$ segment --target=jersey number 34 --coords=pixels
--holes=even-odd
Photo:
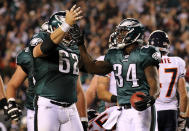
[[[136,64],[130,64],[128,69],[126,73],[126,81],[131,82],[132,82],[132,87],[136,87],[140,86],[138,84],[138,79],[136,77]],[[122,75],[123,75],[122,72],[122,65],[120,64],[115,64],[113,65],[114,71],[116,82],[118,87],[123,87],[123,80],[124,82]]]

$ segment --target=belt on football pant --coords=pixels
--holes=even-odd
[[[119,105],[125,109],[131,109],[131,104],[129,102],[128,104],[125,104]]]
[[[72,105],[72,103],[62,103],[54,101],[51,101],[49,102],[55,105],[57,105],[63,107],[68,107]]]

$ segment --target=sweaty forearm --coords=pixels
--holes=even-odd
[[[182,96],[184,95],[182,95],[180,98],[180,112],[181,112],[185,113],[187,108],[187,95]]]
[[[148,83],[150,87],[150,93],[149,91],[151,97],[152,95],[153,97],[156,98],[159,96],[160,91],[159,82],[159,78],[157,68],[154,66],[150,66],[146,68],[145,71],[145,75]]]
[[[15,87],[13,86],[15,85],[9,84],[7,86],[7,99],[12,98],[16,98],[16,94],[17,88]]]
[[[112,66],[108,63],[103,61],[95,61],[91,58],[87,52],[87,51],[84,45],[80,45],[79,47],[81,58],[82,61],[87,72],[93,74],[103,75],[107,74],[112,70]]]
[[[3,81],[0,75],[0,99],[5,98],[4,86]]]

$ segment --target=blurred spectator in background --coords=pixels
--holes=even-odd
[[[9,0],[1,0],[0,3],[0,72],[4,80],[5,88],[7,83],[14,71],[16,66],[15,61],[16,56],[19,51],[28,45],[28,41],[32,38],[31,37],[34,33],[39,31],[39,27],[48,19],[53,12],[68,9],[75,3],[82,8],[85,18],[79,22],[81,29],[85,31],[86,35],[86,45],[91,56],[96,58],[102,55],[106,52],[108,47],[107,42],[110,34],[118,23],[125,18],[132,17],[137,19],[143,23],[146,29],[145,34],[146,41],[152,31],[159,29],[163,30],[168,33],[171,43],[172,43],[171,48],[170,55],[174,55],[178,56],[182,58],[186,61],[187,65],[187,78],[189,78],[189,8],[189,4],[188,0],[76,0]],[[17,102],[18,101],[23,105],[25,98],[25,84],[19,89]],[[83,83],[86,88],[90,80],[91,75],[83,75]],[[188,83],[189,79],[186,79]]]

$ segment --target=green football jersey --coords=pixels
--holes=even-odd
[[[16,60],[17,60],[17,65],[20,65],[22,69],[28,76],[29,86],[26,91],[26,104],[25,104],[28,109],[34,110],[33,104],[34,94],[34,90],[33,75],[33,59],[30,51],[29,48],[25,48],[24,50],[19,53]]]
[[[109,50],[105,57],[105,61],[107,61],[111,64],[113,65],[113,69],[116,81],[117,87],[118,102],[121,106],[122,105],[130,103],[130,97],[131,97],[133,93],[138,92],[140,91],[146,93],[144,94],[149,95],[149,86],[146,79],[144,70],[147,66],[154,65],[158,67],[161,57],[160,53],[155,47],[151,46],[141,46],[143,47],[139,47],[131,52],[130,55],[124,55],[124,54],[123,50],[113,49]]]
[[[79,64],[79,56],[80,58],[79,52],[78,45],[66,46],[62,43],[58,44],[56,47],[52,49],[51,54],[47,56],[43,57],[39,57],[34,59],[34,77],[36,81],[35,88],[36,86],[36,94],[43,97],[51,99],[56,101],[63,102],[73,103],[77,101],[76,86],[79,73],[78,62]],[[33,47],[44,40],[47,35],[47,33],[45,32],[41,32],[35,35],[34,35],[30,43],[31,47]]]

